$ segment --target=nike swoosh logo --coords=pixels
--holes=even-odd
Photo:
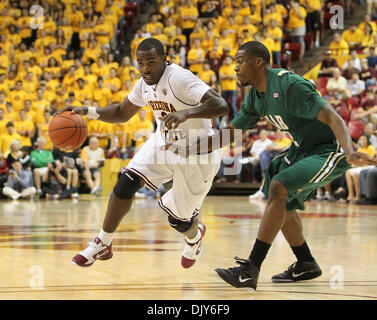
[[[252,278],[247,278],[243,279],[240,275],[239,277],[239,281],[242,283],[246,282],[247,281],[254,279]]]
[[[310,271],[304,271],[304,272],[296,274],[297,273],[292,272],[292,277],[295,278],[300,276]]]
[[[101,257],[106,254],[107,249],[103,250],[105,251],[99,252],[92,258],[97,259]]]

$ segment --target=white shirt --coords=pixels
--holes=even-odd
[[[265,141],[260,140],[262,139],[255,140],[250,151],[250,154],[255,154],[255,157],[259,159],[261,153],[265,150],[268,145],[272,145],[274,144],[271,140],[267,138]]]
[[[165,70],[157,85],[148,86],[142,78],[137,81],[131,92],[128,96],[129,101],[134,105],[142,107],[149,105],[152,109],[156,120],[157,126],[156,133],[159,137],[158,141],[159,145],[163,145],[167,142],[179,142],[180,139],[185,144],[185,138],[189,140],[189,130],[201,130],[198,136],[213,135],[211,120],[199,118],[193,119],[189,119],[182,123],[175,129],[167,130],[158,118],[171,112],[189,109],[199,106],[202,98],[207,91],[211,89],[210,87],[197,77],[190,71],[175,64],[171,64],[166,66]]]

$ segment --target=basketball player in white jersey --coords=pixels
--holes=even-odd
[[[143,186],[155,191],[164,183],[173,180],[172,188],[162,196],[158,203],[162,210],[167,213],[170,225],[185,236],[186,241],[180,264],[185,268],[191,267],[201,252],[201,242],[205,232],[205,226],[199,222],[197,215],[218,170],[221,159],[220,149],[207,155],[207,163],[199,161],[200,156],[195,156],[194,163],[179,162],[179,156],[170,150],[164,150],[163,146],[171,142],[186,141],[189,137],[189,129],[201,130],[201,136],[213,134],[210,118],[224,115],[228,109],[227,103],[212,89],[188,70],[167,62],[162,43],[150,37],[141,42],[137,50],[138,67],[142,77],[138,80],[129,96],[121,103],[101,108],[87,107],[70,107],[63,109],[58,113],[68,110],[99,120],[112,123],[129,121],[142,107],[148,104],[153,110],[157,125],[156,132],[145,143],[126,167],[122,168],[120,177],[111,195],[102,228],[93,242],[89,242],[88,247],[73,257],[72,262],[79,266],[90,266],[97,260],[109,260],[112,256],[112,239],[117,227],[126,213],[130,210],[134,195],[139,188]]]

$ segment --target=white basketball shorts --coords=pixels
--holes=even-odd
[[[188,158],[181,157],[169,150],[162,150],[160,139],[156,134],[153,134],[139,150],[126,167],[122,168],[121,172],[129,171],[139,176],[145,183],[145,187],[151,190],[156,191],[163,184],[172,180],[172,188],[164,194],[158,202],[159,205],[163,211],[175,218],[184,221],[188,221],[194,216],[198,215],[203,202],[211,187],[214,178],[218,172],[221,160],[221,150],[216,150],[209,154],[198,156],[191,156]]]

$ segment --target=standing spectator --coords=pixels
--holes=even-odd
[[[320,37],[321,19],[320,15],[321,15],[322,4],[322,0],[305,0],[304,3],[306,7],[307,12],[306,21],[306,33],[313,32],[314,36],[314,43],[315,47],[319,47],[320,45]]]
[[[23,169],[20,160],[15,160],[12,164],[12,169],[9,171],[9,175],[6,183],[2,191],[4,195],[16,200],[20,198],[25,198],[34,196],[36,192],[36,188],[33,185],[32,173]]]
[[[273,40],[273,46],[272,51],[273,63],[277,65],[277,67],[281,67],[281,46],[283,35],[282,29],[277,25],[277,21],[274,19],[269,20],[269,25],[267,29],[268,34]]]
[[[202,71],[205,58],[205,52],[202,48],[201,46],[201,42],[200,38],[194,38],[193,43],[193,45],[187,54],[187,61],[189,68],[189,70],[193,72],[194,73],[198,73]]]
[[[187,0],[185,1],[181,1],[180,10],[182,25],[182,33],[186,36],[187,40],[187,43],[190,43],[190,39],[189,37],[199,16],[198,8],[194,5],[192,0]]]
[[[14,130],[14,126],[13,122],[9,121],[11,122],[7,122],[6,127],[6,133],[3,133],[0,137],[0,153],[1,153],[6,157],[7,157],[10,150],[10,145],[13,140],[17,140],[21,141],[21,136]]]
[[[304,56],[305,50],[305,44],[304,37],[306,33],[306,27],[305,20],[307,13],[304,7],[301,6],[299,0],[293,0],[291,3],[291,8],[289,11],[289,18],[287,26],[289,30],[289,33],[292,38],[294,42],[297,42],[301,44],[301,49],[300,60]]]
[[[221,88],[221,94],[223,98],[228,104],[231,111],[231,115],[230,119],[233,119],[237,112],[237,80],[236,75],[234,69],[233,60],[231,56],[226,56],[222,65],[219,70],[219,77]]]
[[[103,165],[104,161],[104,150],[98,146],[98,139],[95,137],[91,137],[89,141],[89,146],[84,147],[81,153],[81,157],[84,168],[83,174],[87,185],[90,189],[92,194],[101,194],[101,189],[100,185],[101,183],[101,174],[99,168]]]
[[[54,162],[53,153],[49,150],[45,150],[46,140],[44,137],[39,137],[37,140],[37,149],[31,152],[31,164],[33,169],[34,175],[34,182],[37,189],[37,196],[41,197],[43,193],[41,186],[42,177],[45,181],[48,173],[48,164]]]

